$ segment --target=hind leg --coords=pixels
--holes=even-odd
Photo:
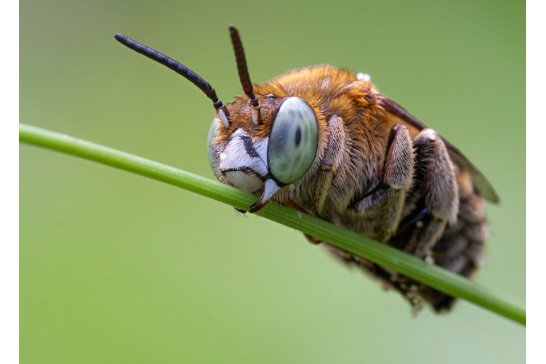
[[[484,263],[484,243],[488,234],[488,226],[485,217],[484,208],[485,202],[483,198],[471,192],[470,194],[461,198],[457,224],[451,225],[447,227],[442,237],[434,247],[432,256],[436,264],[461,275],[470,278],[474,275],[475,271]],[[455,298],[437,290],[427,287],[423,292],[423,296],[430,301],[434,309],[439,312],[448,311],[453,304]]]
[[[415,139],[413,143],[415,148],[416,157],[416,168],[417,180],[421,181],[422,195],[421,207],[416,210],[418,214],[417,228],[408,243],[404,248],[405,251],[421,258],[430,253],[431,249],[441,237],[448,222],[454,224],[457,219],[459,204],[458,188],[454,168],[444,143],[434,130],[425,128]]]

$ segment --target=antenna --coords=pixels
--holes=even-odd
[[[260,117],[259,111],[260,107],[260,103],[256,98],[253,91],[253,87],[250,78],[247,66],[244,50],[238,31],[234,26],[230,26],[230,34],[235,54],[237,65],[238,72],[243,90],[246,96],[250,97],[250,103],[252,107],[252,117],[255,124],[257,124]]]
[[[221,100],[219,100],[214,89],[211,85],[198,75],[191,70],[180,63],[161,53],[154,50],[119,33],[114,36],[117,41],[131,49],[141,54],[166,66],[187,79],[204,92],[207,97],[213,101],[213,105],[218,112],[221,119],[225,126],[228,127],[229,123],[228,119],[229,113],[223,104]]]

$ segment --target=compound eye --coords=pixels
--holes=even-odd
[[[284,184],[289,184],[294,182],[303,176],[311,166],[316,154],[318,142],[318,131],[317,120],[314,112],[307,102],[298,97],[288,97],[282,103],[272,124],[268,146],[268,164],[270,172],[276,180]]]
[[[212,144],[212,140],[218,136],[219,119],[215,117],[213,120],[209,129],[207,140],[208,155],[209,163],[214,174],[218,179],[217,170],[217,165],[218,165],[216,157],[216,152]]]

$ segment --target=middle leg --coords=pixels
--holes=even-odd
[[[364,212],[369,209],[372,205],[381,204],[379,222],[375,238],[380,241],[387,242],[396,231],[399,225],[405,201],[405,194],[412,184],[414,165],[413,148],[409,133],[406,127],[399,124],[392,128],[388,140],[382,179],[378,186],[371,190],[366,192],[355,201],[351,202],[351,206],[358,211]]]

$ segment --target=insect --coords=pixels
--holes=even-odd
[[[242,43],[237,29],[232,26],[230,30],[238,71],[244,94],[228,104],[223,104],[210,84],[185,66],[156,51],[119,34],[114,38],[124,45],[170,68],[193,83],[211,99],[216,110],[208,136],[209,161],[215,175],[221,182],[260,196],[259,200],[251,206],[250,212],[256,212],[272,200],[317,217],[389,245],[466,277],[471,277],[483,262],[484,246],[489,229],[484,213],[485,200],[498,203],[498,196],[489,182],[458,149],[414,117],[398,104],[378,92],[367,75],[327,65],[321,65],[292,70],[265,83],[253,84],[250,79]],[[309,242],[321,245],[345,264],[358,267],[381,282],[386,288],[398,290],[417,311],[428,301],[436,312],[447,312],[455,301],[453,297],[308,235]]]

